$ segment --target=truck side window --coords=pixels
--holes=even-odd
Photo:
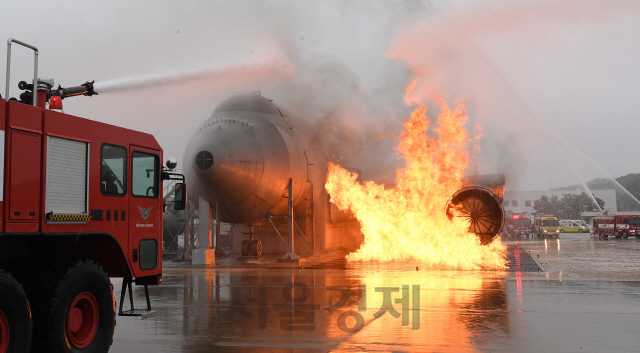
[[[158,194],[158,180],[159,158],[157,155],[136,151],[132,152],[132,194],[135,196],[156,198]]]
[[[101,176],[100,181],[102,194],[106,195],[123,196],[126,194],[127,151],[125,147],[115,145],[103,144],[101,151]]]

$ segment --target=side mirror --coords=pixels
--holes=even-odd
[[[175,185],[174,200],[175,203],[174,208],[176,210],[183,210],[186,208],[187,198],[187,187],[185,183],[176,183]]]

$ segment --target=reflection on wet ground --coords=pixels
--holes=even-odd
[[[584,277],[608,280],[631,280],[636,281],[640,280],[640,240],[635,238],[623,239],[611,238],[607,240],[602,240],[588,234],[572,233],[562,234],[559,239],[535,240],[525,238],[518,240],[522,247],[530,251],[549,272],[556,273],[560,276]]]
[[[457,352],[496,351],[509,352],[636,352],[640,346],[640,305],[639,270],[640,242],[634,239],[598,241],[583,235],[579,236],[562,235],[559,242],[509,238],[511,271],[427,271],[414,264],[391,265],[349,264],[334,260],[333,264],[290,268],[253,267],[249,268],[212,267],[166,264],[163,285],[150,289],[157,316],[143,321],[130,318],[118,318],[112,352],[260,352],[336,351]],[[536,271],[528,251],[551,272]],[[143,290],[137,288],[137,300],[142,304]],[[113,280],[119,294],[118,281]]]

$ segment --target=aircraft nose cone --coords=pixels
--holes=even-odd
[[[190,157],[194,172],[209,183],[212,188],[229,202],[235,202],[247,197],[258,184],[262,176],[263,157],[261,148],[250,133],[233,125],[222,124],[221,128],[212,129],[203,135],[200,143],[192,149]]]
[[[267,212],[272,202],[265,202],[253,196],[261,193],[260,187],[264,172],[264,156],[263,147],[256,139],[252,131],[242,124],[231,121],[218,121],[208,125],[196,134],[188,147],[185,160],[190,166],[186,172],[187,180],[195,186],[192,190],[198,189],[197,195],[211,203],[219,202],[221,206],[221,215],[226,219],[237,221],[246,214],[250,214]]]

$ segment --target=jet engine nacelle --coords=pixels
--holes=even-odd
[[[504,210],[500,199],[491,191],[482,187],[474,186],[469,186],[459,190],[451,196],[445,208],[445,212],[449,219],[456,217],[462,218],[469,223],[469,232],[475,233],[479,238],[482,245],[489,244],[498,236],[502,229],[504,222]]]
[[[184,173],[188,184],[191,197],[200,197],[209,202],[212,206],[218,203],[221,222],[242,223],[252,221],[270,214],[282,214],[288,212],[287,188],[290,178],[293,182],[293,196],[294,212],[302,207],[308,192],[307,160],[299,138],[278,108],[269,100],[257,94],[232,96],[221,103],[214,111],[211,117],[198,128],[189,141],[184,156]]]

